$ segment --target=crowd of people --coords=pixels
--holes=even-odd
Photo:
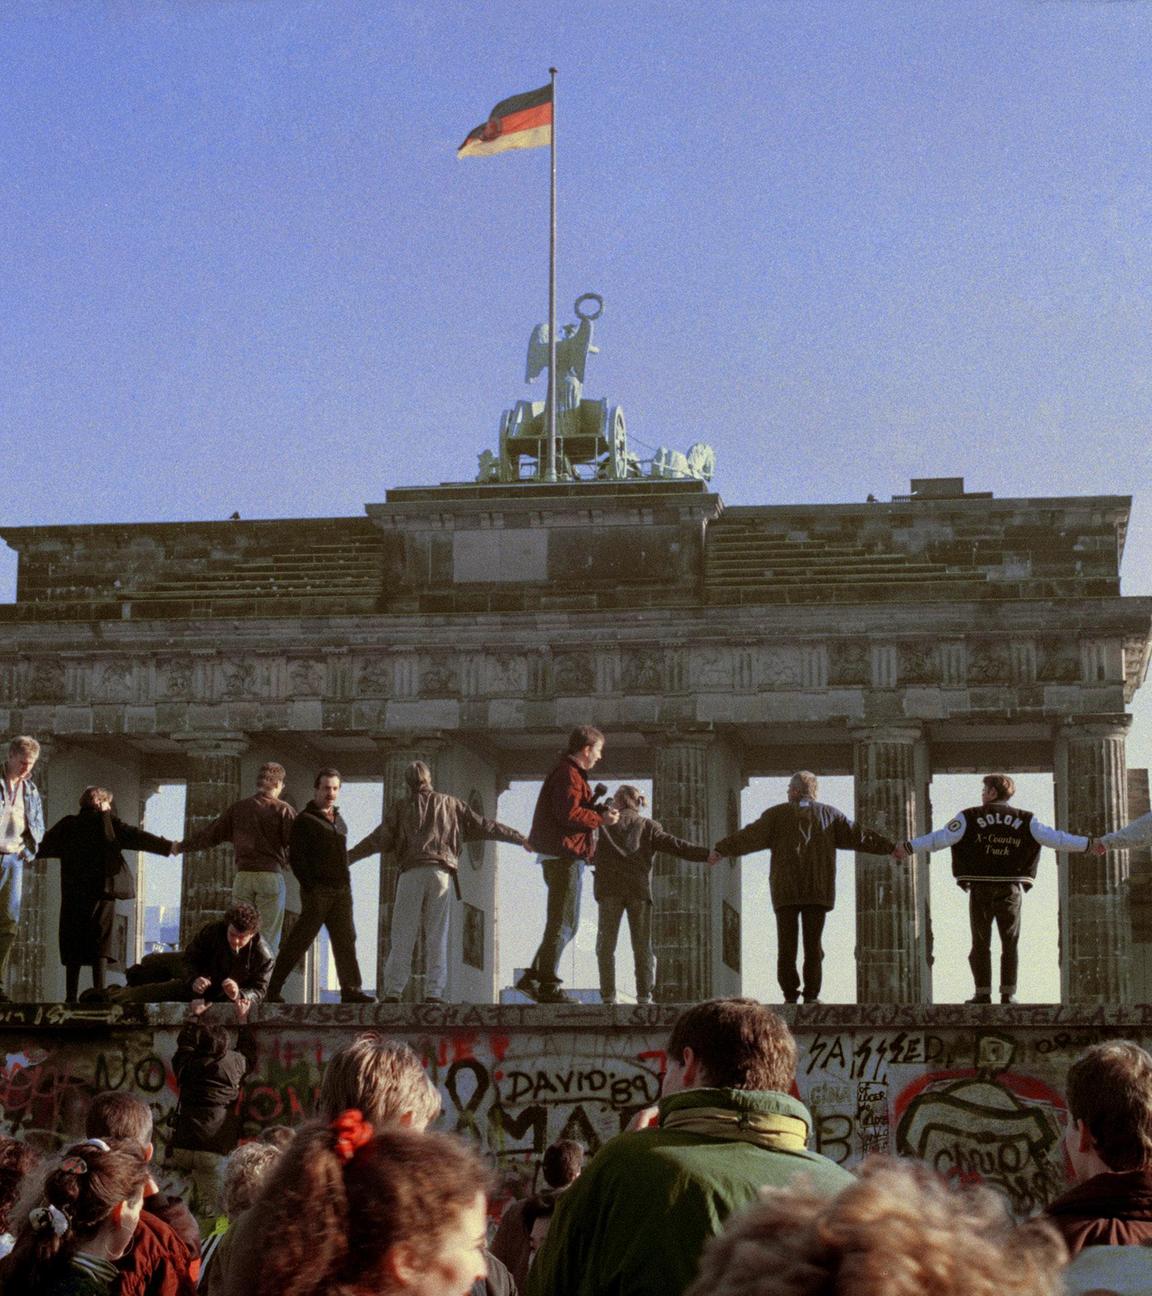
[[[546,1185],[509,1204],[489,1246],[493,1168],[474,1145],[429,1128],[441,1114],[440,1098],[420,1058],[406,1044],[364,1034],[337,1051],[324,1068],[314,1115],[294,1130],[278,1127],[233,1148],[226,1161],[220,1201],[201,1228],[185,1202],[159,1188],[150,1106],[128,1090],[97,1094],[89,1102],[84,1137],[45,1157],[12,1138],[0,1143],[0,1296],[252,1296],[692,1296],[1054,1296],[1058,1293],[1125,1296],[1152,1291],[1152,1056],[1131,1041],[1111,1040],[1087,1047],[1068,1071],[1066,1149],[1075,1184],[1032,1219],[1018,1224],[993,1189],[944,1177],[922,1161],[874,1155],[852,1171],[811,1150],[812,1118],[795,1095],[796,1044],[785,1022],[764,1004],[723,998],[682,1011],[667,1042],[661,1097],[585,1162],[583,1147],[566,1139],[547,1147],[539,1167]]]
[[[43,803],[32,777],[40,746],[30,735],[12,738],[0,785],[0,1002],[11,950],[19,929],[23,866],[36,858],[59,858],[62,876],[59,945],[69,1002],[78,998],[81,969],[91,969],[92,994],[130,1001],[233,1001],[241,1015],[255,1002],[283,1003],[282,990],[321,929],[326,927],[344,1003],[371,1003],[357,960],[351,865],[378,852],[395,859],[397,880],[381,998],[399,1003],[411,978],[413,953],[422,934],[426,956],[426,1002],[443,1003],[447,992],[451,895],[460,898],[459,857],[465,843],[492,839],[521,846],[538,857],[547,896],[544,933],[530,964],[515,985],[540,1004],[565,1002],[559,960],[578,929],[584,872],[593,867],[599,916],[596,950],[602,1002],[616,1003],[616,948],[621,921],[627,917],[634,959],[637,1002],[650,1003],[656,993],[652,877],[658,852],[707,865],[766,849],[770,854],[770,888],[777,929],[777,978],[785,1003],[820,1001],[824,924],[834,902],[838,850],[886,855],[903,867],[918,853],[950,848],[954,880],[968,893],[975,1005],[993,1002],[991,930],[998,929],[1001,953],[998,993],[1001,1004],[1016,1001],[1022,898],[1035,881],[1041,848],[1097,854],[1152,842],[1152,813],[1098,838],[1053,829],[1013,803],[1015,782],[1003,772],[983,776],[979,805],[963,809],[942,829],[896,842],[819,801],[816,774],[798,770],[788,782],[786,799],[738,831],[709,844],[682,840],[642,813],[647,800],[637,787],[623,783],[609,799],[605,785],[590,786],[588,775],[604,755],[605,735],[592,725],[577,726],[540,789],[529,834],[481,815],[456,796],[435,790],[428,764],[414,760],[405,771],[405,789],[373,832],[351,847],[339,805],[341,774],[329,766],[316,772],[312,797],[298,814],[284,798],[286,769],[273,761],[259,767],[256,790],[182,842],[154,836],[118,817],[110,789],[90,785],[81,795],[79,809],[45,830]],[[106,988],[116,901],[133,897],[133,876],[123,857],[124,849],[176,856],[226,844],[234,850],[233,904],[223,919],[205,925],[178,957],[143,959],[125,987]],[[284,936],[288,872],[300,883],[301,913]]]

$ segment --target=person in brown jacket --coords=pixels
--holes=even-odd
[[[1088,1246],[1140,1245],[1152,1242],[1152,1055],[1132,1041],[1110,1040],[1088,1047],[1069,1068],[1066,1085],[1069,1118],[1065,1135],[1065,1146],[1077,1183],[1046,1206],[1046,1215],[1061,1232],[1072,1256]]]
[[[456,797],[434,790],[429,766],[416,760],[404,771],[408,795],[390,806],[382,823],[348,852],[349,865],[376,853],[395,855],[400,874],[392,914],[390,948],[383,979],[382,1002],[399,1002],[411,974],[413,953],[422,918],[427,956],[426,1002],[442,1004],[447,981],[447,948],[449,924],[449,888],[453,886],[459,899],[458,857],[465,840],[497,840],[528,847],[526,837],[515,829],[483,817]]]
[[[226,842],[233,846],[236,870],[233,885],[233,903],[250,903],[259,911],[261,935],[274,957],[278,955],[285,914],[289,840],[296,811],[281,798],[286,776],[284,766],[268,761],[258,771],[256,793],[230,805],[218,819],[178,844],[177,850],[188,853],[206,850]]]

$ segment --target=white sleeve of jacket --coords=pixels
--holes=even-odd
[[[1107,847],[1127,847],[1148,845],[1152,840],[1152,812],[1149,812],[1120,829],[1102,836],[1098,839]]]
[[[911,840],[906,844],[912,852],[926,851],[931,852],[955,845],[963,838],[966,828],[966,822],[962,816],[956,816],[944,827],[933,832]]]
[[[1061,851],[1083,852],[1087,850],[1089,838],[1083,836],[1071,834],[1044,825],[1034,816],[1031,822],[1031,835],[1040,845]]]

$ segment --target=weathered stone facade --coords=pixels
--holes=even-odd
[[[1119,574],[1130,500],[1114,497],[1056,499],[920,498],[886,504],[726,508],[698,481],[595,483],[394,490],[364,518],[8,529],[1,534],[20,554],[17,603],[0,609],[0,727],[52,737],[50,819],[70,809],[83,780],[118,778],[122,797],[159,776],[189,781],[189,831],[248,787],[261,760],[281,759],[298,787],[321,762],[383,779],[386,800],[413,753],[431,761],[440,786],[494,809],[509,779],[541,776],[570,726],[593,721],[610,735],[603,777],[653,777],[653,813],[674,832],[714,840],[732,827],[746,779],[809,767],[825,775],[853,773],[861,818],[894,835],[927,829],[931,774],[997,768],[1055,773],[1060,825],[1095,833],[1127,820],[1126,708],[1148,669],[1152,599],[1121,597]],[[739,987],[740,870],[661,860],[655,880],[660,999],[682,1001]],[[864,1001],[912,1004],[931,1000],[925,867],[859,857],[858,987]],[[1062,865],[1065,999],[1125,1002],[1134,984],[1127,856],[1118,853],[1091,867]],[[484,969],[455,962],[449,993],[478,1001],[496,996],[494,853],[490,847],[463,875],[465,900],[484,915]],[[183,880],[184,930],[222,910],[232,867],[228,848],[189,858]],[[55,988],[50,918],[28,931],[27,984]],[[393,877],[384,861],[381,924],[383,958]]]

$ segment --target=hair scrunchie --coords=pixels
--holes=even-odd
[[[331,1122],[330,1129],[336,1134],[335,1149],[338,1156],[346,1162],[352,1158],[358,1148],[370,1141],[374,1132],[372,1124],[364,1120],[362,1112],[357,1109],[350,1109],[343,1112]]]
[[[51,1233],[58,1238],[65,1235],[69,1228],[69,1220],[67,1215],[53,1203],[48,1205],[35,1208],[30,1212],[28,1217],[29,1223],[34,1232],[41,1234]]]

